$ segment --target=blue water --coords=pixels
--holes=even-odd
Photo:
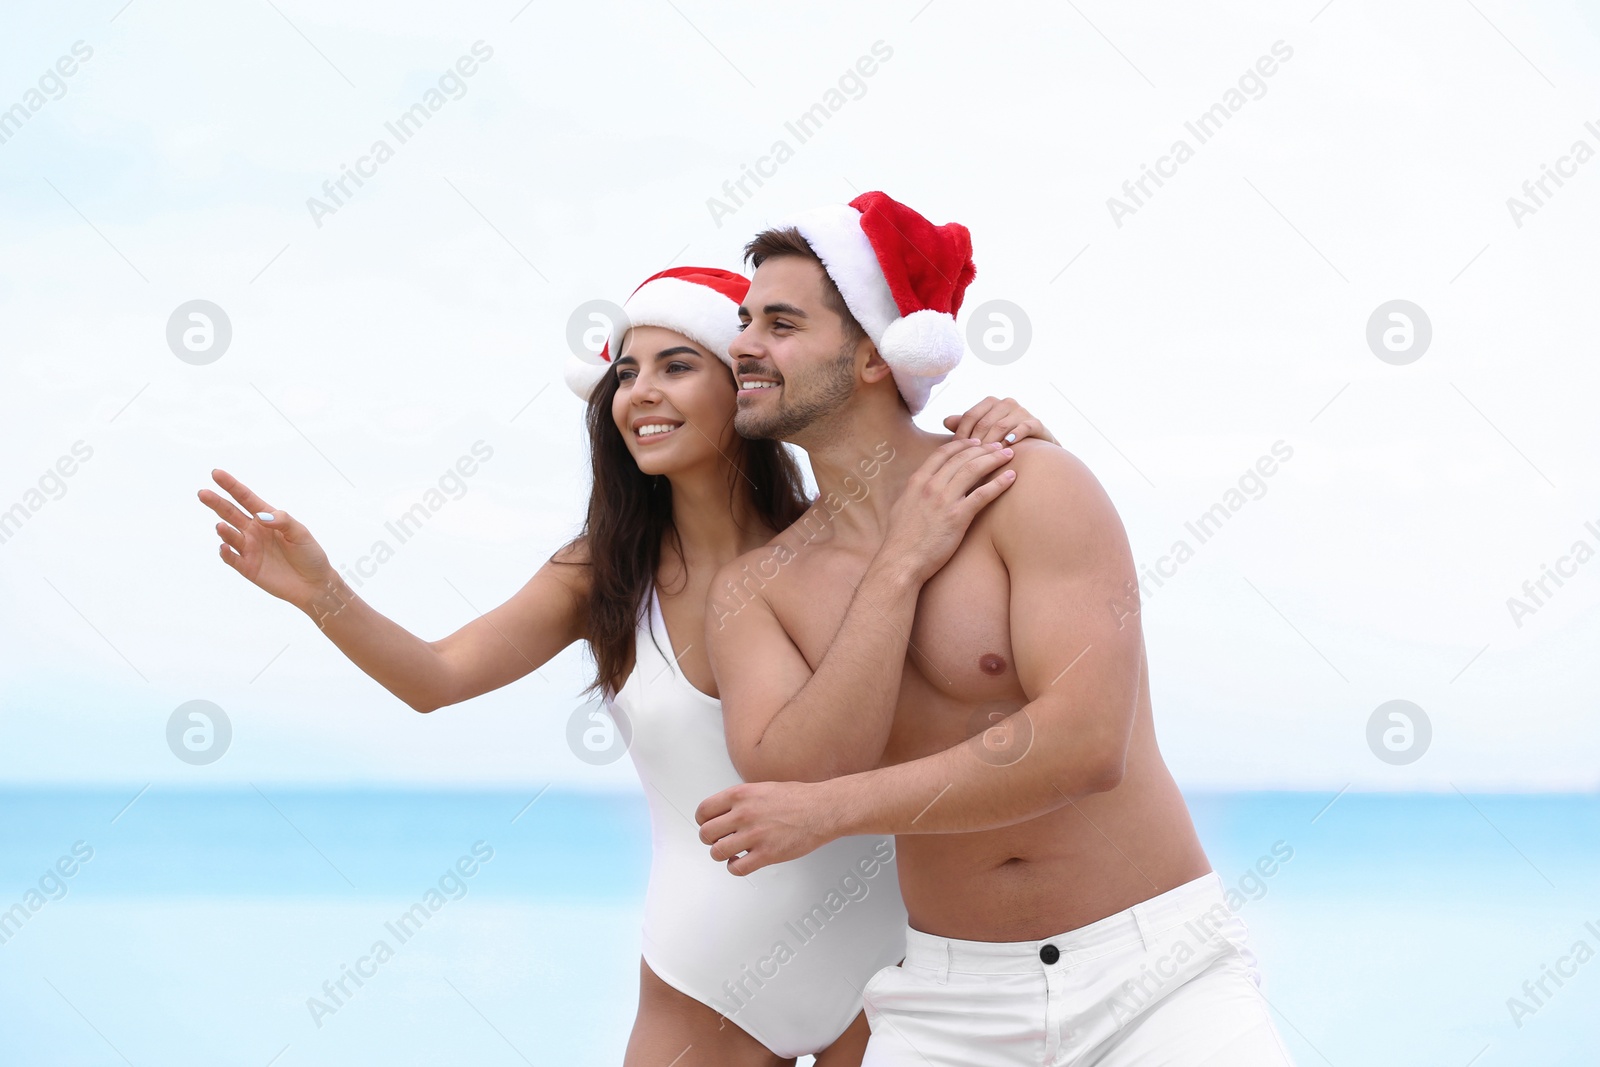
[[[269,786],[225,791],[0,789],[0,1066],[94,1065],[597,1064],[619,1064],[637,999],[638,933],[650,849],[647,812],[639,794],[311,790]],[[1579,942],[1600,955],[1600,798],[1593,796],[1370,795],[1276,794],[1190,795],[1191,808],[1216,871],[1237,890],[1279,1026],[1301,1065],[1479,1067],[1600,1064],[1600,959],[1574,952]],[[395,950],[336,1003],[323,992],[381,938]],[[398,939],[389,926],[433,889],[439,907]],[[1558,985],[1545,967],[1569,972]],[[1526,1005],[1514,1018],[1508,997]]]

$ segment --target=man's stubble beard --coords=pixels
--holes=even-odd
[[[853,395],[855,390],[854,368],[856,344],[851,341],[835,357],[807,378],[811,395],[798,402],[788,401],[789,379],[780,387],[780,400],[774,412],[761,414],[740,409],[735,413],[735,430],[747,439],[766,439],[792,442],[814,424],[839,411]]]

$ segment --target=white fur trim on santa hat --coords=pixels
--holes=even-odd
[[[926,407],[934,387],[941,383],[947,375],[943,374],[932,377],[920,377],[895,369],[891,366],[892,373],[900,393],[912,415],[918,414]]]
[[[624,305],[625,320],[615,324],[611,340],[611,353],[614,360],[620,353],[623,336],[631,326],[657,326],[683,334],[709,350],[732,369],[733,363],[727,350],[739,332],[738,303],[709,286],[678,278],[667,277],[652,280],[637,290]]]
[[[880,353],[890,367],[897,385],[911,412],[917,414],[927,402],[932,386],[938,384],[959,364],[964,352],[964,342],[953,316],[929,309],[921,309],[892,322],[878,343]]]
[[[609,368],[609,363],[601,360],[598,355],[582,358],[570,354],[563,366],[564,379],[570,390],[581,399],[587,400],[595,387]]]
[[[779,229],[792,226],[798,230],[818,257],[852,314],[874,343],[880,345],[884,332],[900,315],[878,259],[860,223],[861,213],[847,204],[834,204],[813,209],[779,225]]]

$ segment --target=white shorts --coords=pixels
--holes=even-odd
[[[939,937],[908,927],[905,963],[877,970],[864,988],[864,1007],[872,1032],[861,1067],[1014,1065],[1092,1067],[1199,1067],[1293,1067],[1258,989],[1260,981],[1243,922],[1226,907],[1218,875],[1209,874],[1079,929],[1040,941],[982,942]]]

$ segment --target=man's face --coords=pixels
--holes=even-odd
[[[788,255],[768,258],[757,269],[739,314],[743,328],[729,349],[735,363],[739,387],[734,427],[745,438],[786,440],[801,443],[808,429],[844,409],[855,392],[858,376],[858,354],[867,341],[847,341],[843,318],[825,304],[825,275],[819,263],[806,257]]]

